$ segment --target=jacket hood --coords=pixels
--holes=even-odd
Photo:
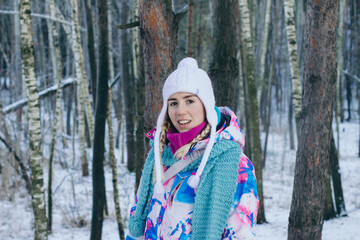
[[[230,140],[235,142],[238,143],[241,149],[244,150],[245,141],[244,136],[240,128],[240,125],[237,117],[233,111],[228,107],[219,107],[221,114],[226,116],[224,122],[222,126],[218,126],[218,130],[216,131],[216,135],[215,144],[221,140]],[[209,137],[198,142],[190,149],[189,153],[194,152],[192,151],[197,150],[204,149],[209,141]]]

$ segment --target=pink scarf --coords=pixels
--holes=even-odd
[[[173,154],[180,148],[185,145],[192,141],[196,136],[200,134],[206,125],[208,121],[204,121],[204,122],[188,131],[180,133],[174,128],[170,128],[168,132],[167,133],[167,139],[170,141],[169,146],[170,147]]]

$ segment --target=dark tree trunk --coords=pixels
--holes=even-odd
[[[144,62],[142,45],[139,45],[139,49],[138,64],[138,69],[134,70],[138,72],[138,78],[136,82],[136,96],[135,94],[136,100],[136,124],[135,145],[136,147],[135,152],[135,156],[136,164],[135,162],[136,172],[136,176],[135,191],[137,191],[141,179],[142,171],[146,156],[145,147],[146,142],[145,140],[144,117],[145,95],[145,89]]]
[[[345,76],[346,90],[347,106],[348,114],[347,121],[350,121],[351,119],[351,108],[352,94],[352,90],[351,85],[352,87],[352,82],[350,76],[346,75],[343,76]]]
[[[343,193],[341,179],[341,172],[339,167],[339,163],[338,152],[336,148],[333,133],[331,134],[330,153],[330,158],[331,174],[333,186],[335,202],[336,210],[337,215],[342,216],[346,216],[347,214],[346,215],[345,203]]]
[[[66,134],[69,136],[71,136],[71,115],[72,109],[74,88],[74,84],[73,84],[68,88],[66,96],[67,97],[66,110]]]
[[[293,150],[295,149],[294,137],[294,133],[293,118],[293,106],[291,97],[290,96],[289,103],[289,108],[288,117],[289,131],[290,145],[290,149]]]
[[[195,57],[194,54],[195,54],[194,50],[193,37],[194,17],[194,6],[195,0],[189,0],[188,3],[188,17],[187,36],[187,46],[186,53],[188,57]]]
[[[144,0],[140,0],[139,8],[140,10],[140,43],[143,47],[144,61],[145,91],[144,128],[147,131],[156,126],[156,120],[162,106],[162,85],[168,75],[173,71],[176,66],[175,57],[175,46],[177,35],[178,26],[177,19],[172,10],[171,1],[166,1],[156,0],[150,1]],[[147,151],[150,145],[146,144]]]
[[[212,80],[216,101],[219,106],[227,106],[234,110],[234,95],[236,83],[239,77],[239,63],[237,59],[237,47],[236,28],[237,24],[236,19],[236,0],[230,0],[228,1],[214,1],[214,12],[213,16],[214,28],[214,49],[212,53],[212,59],[209,65],[209,75]]]
[[[338,5],[338,1],[334,0],[329,0],[317,1],[309,0],[307,3],[307,12],[305,32],[305,43],[304,62],[305,60],[303,94],[300,127],[300,135],[296,159],[294,186],[289,220],[288,235],[288,240],[294,240],[301,239],[306,240],[321,239],[324,216],[324,204],[326,196],[326,177],[328,172],[332,121],[337,72],[336,67],[336,46]]]
[[[88,47],[87,45],[88,50],[90,67],[91,91],[92,89],[93,102],[95,106],[96,100],[96,93],[97,73],[96,57],[95,50],[95,45],[94,36],[93,23],[92,10],[91,12],[92,7],[91,2],[90,0],[84,0],[85,12],[86,16],[87,30],[87,41]]]
[[[132,66],[130,63],[132,59],[132,48],[129,41],[129,37],[128,30],[123,30],[121,36],[122,62],[122,79],[123,87],[122,89],[124,97],[124,106],[126,122],[126,136],[127,158],[127,167],[129,171],[135,171],[135,138],[134,134],[135,114],[135,104],[134,106],[135,98],[135,88],[134,79],[132,75],[130,70]],[[122,1],[122,20],[124,24],[127,23],[128,18],[130,9],[129,8],[127,1]]]
[[[109,75],[108,62],[108,34],[107,1],[98,0],[99,14],[99,80],[97,86],[97,95],[95,119],[95,123],[93,151],[93,201],[92,218],[91,233],[90,240],[101,240],[103,218],[105,202],[105,184],[103,164],[104,160],[105,144],[104,142],[105,138],[105,126],[107,115],[108,82]]]
[[[324,212],[324,220],[328,220],[336,217],[335,208],[334,210],[334,205],[332,197],[331,180],[330,174],[328,174],[326,176],[326,194]],[[330,173],[330,169],[329,172]]]

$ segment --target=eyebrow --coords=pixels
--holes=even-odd
[[[181,98],[185,99],[193,97],[196,97],[198,95],[192,94],[188,95],[187,95]],[[175,101],[178,99],[174,98],[169,98],[168,101]]]

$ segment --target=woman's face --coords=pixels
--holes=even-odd
[[[168,114],[173,125],[177,130],[179,132],[185,132],[199,125],[205,121],[205,110],[203,105],[201,101],[195,94],[184,92],[179,92],[170,96],[168,100]]]

